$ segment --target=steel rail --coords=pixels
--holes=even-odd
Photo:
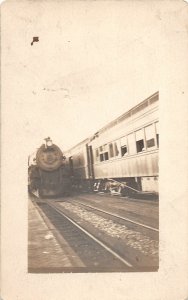
[[[71,218],[67,216],[67,215],[54,205],[50,204],[52,203],[47,202],[47,204],[51,207],[68,220],[83,232],[92,239],[114,256],[122,262],[127,266],[131,268],[134,266],[131,264],[123,258],[118,254],[115,252],[101,241],[94,236],[85,229],[78,224]]]
[[[78,201],[75,202],[80,204],[80,205],[88,207],[93,209],[104,213],[118,218],[129,222],[146,228],[154,231],[159,232],[159,229],[143,224],[129,219],[127,218],[125,218],[116,214],[111,213],[95,207],[90,205],[84,204]],[[74,204],[71,202],[70,202],[70,203]]]

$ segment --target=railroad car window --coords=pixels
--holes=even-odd
[[[130,134],[129,134],[127,138],[128,140],[129,155],[130,154],[136,154],[137,151],[136,150],[135,135],[134,133]]]
[[[108,144],[106,144],[104,145],[99,148],[100,152],[101,152],[99,158],[100,156],[100,160],[101,162],[109,159],[108,148]]]
[[[143,129],[136,131],[136,147],[137,153],[141,152],[145,150],[144,143],[144,133]]]
[[[119,154],[118,145],[117,147],[117,142],[114,142],[114,150],[115,156],[118,156]]]
[[[157,122],[155,123],[156,127],[156,135],[157,143],[157,147],[159,147],[159,122]]]
[[[122,146],[121,149],[121,155],[124,156],[127,154],[127,146]]]
[[[113,144],[111,142],[109,145],[109,153],[110,157],[114,157],[114,153]]]
[[[103,152],[105,153],[100,154],[100,160],[101,162],[107,160],[109,160],[109,157],[108,152]]]
[[[147,148],[150,148],[155,147],[155,129],[153,124],[151,125],[150,125],[145,128],[146,142]]]
[[[137,154],[138,153],[144,151],[144,140],[138,140],[140,141],[136,141]]]
[[[105,152],[104,155],[104,160],[108,160],[109,159],[108,152]]]
[[[100,161],[103,161],[104,160],[103,155],[104,154],[100,154]]]
[[[127,137],[123,137],[122,139],[121,137],[121,156],[127,155],[128,151],[127,144]]]

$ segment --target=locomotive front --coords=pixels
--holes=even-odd
[[[54,197],[68,194],[70,189],[70,177],[67,168],[65,164],[65,158],[62,152],[59,147],[52,143],[52,141],[49,137],[45,139],[45,143],[39,148],[36,154],[36,167],[38,171],[38,191],[40,197]]]
[[[64,157],[62,152],[59,147],[52,143],[52,141],[49,137],[45,139],[46,143],[47,144],[43,144],[38,150],[36,155],[36,159],[37,165],[41,170],[45,171],[52,172],[60,168],[63,164]]]

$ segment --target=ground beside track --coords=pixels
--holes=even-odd
[[[60,240],[59,237],[62,225],[61,220],[55,225],[57,216],[50,220],[46,214],[39,212],[31,202],[29,205],[29,253],[28,262],[30,271],[39,272],[45,272],[44,270],[51,272],[58,272],[69,271],[74,271],[76,267],[78,272],[84,272],[84,259],[87,266],[87,251],[83,250],[90,246],[85,244],[81,241],[80,247],[74,247],[74,242],[71,241],[62,230]],[[45,202],[49,201],[68,208],[67,203],[79,201],[115,213],[119,215],[128,217],[143,223],[158,227],[158,202],[131,199],[111,197],[104,195],[83,194],[81,195],[75,195],[71,197],[61,198],[54,200],[42,200]],[[155,234],[155,247],[153,247],[149,240],[147,246],[147,239],[141,240],[144,236],[140,235],[140,241],[135,241],[139,248],[134,250],[133,243],[130,248],[122,240],[123,234],[126,241],[128,237],[130,242],[130,233],[134,235],[128,228],[127,233],[123,232],[123,228],[127,230],[122,224],[122,229],[119,236],[106,236],[104,228],[95,227],[94,234],[100,237],[102,229],[102,235],[104,240],[111,245],[116,244],[119,252],[125,253],[125,257],[135,258],[140,260],[140,271],[146,271],[157,270],[158,266],[158,238]],[[98,269],[94,268],[93,272],[103,272],[108,264],[108,259],[105,260],[106,253],[102,255],[98,250],[99,257],[94,261]],[[88,220],[85,222],[71,206],[68,214],[81,224],[85,223],[86,229],[93,230],[93,224]],[[149,259],[137,253],[141,246],[148,250]],[[112,264],[110,269],[106,268],[110,272],[123,270],[116,260],[116,265]],[[113,218],[103,226],[110,232],[109,224],[117,221]],[[139,233],[135,231],[135,236],[139,237]],[[86,213],[91,216],[93,212]],[[131,271],[127,269],[124,268],[124,271]],[[105,217],[101,215],[98,219]],[[89,270],[92,271],[92,265]],[[132,231],[135,230],[133,225]],[[109,261],[113,260],[112,256]],[[156,249],[156,253],[152,252]],[[139,272],[139,264],[137,270]],[[70,232],[68,235],[72,235]]]

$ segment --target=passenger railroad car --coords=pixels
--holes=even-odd
[[[158,193],[158,172],[159,128],[159,118],[158,113],[159,93],[157,92],[101,129],[96,133],[69,150],[66,155],[69,157],[69,165],[77,187],[92,187],[96,190],[106,190],[120,187],[119,191],[125,191],[124,187],[128,186],[130,191],[136,191],[153,192]]]

